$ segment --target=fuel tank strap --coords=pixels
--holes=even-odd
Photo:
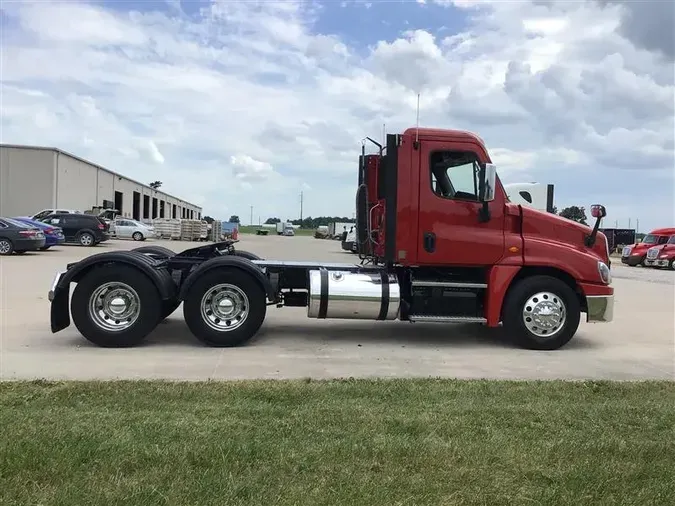
[[[328,270],[324,269],[320,269],[320,302],[318,314],[317,319],[325,319],[327,314],[328,304],[329,287],[328,282]]]
[[[385,320],[389,309],[390,294],[389,275],[384,271],[380,273],[382,285],[382,296],[380,310],[377,320]]]

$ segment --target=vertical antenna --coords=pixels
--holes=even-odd
[[[386,123],[383,123],[382,136],[382,145],[385,146],[386,144]]]
[[[420,93],[418,93],[417,96],[417,100],[416,129],[416,137],[415,141],[419,143],[419,123],[420,103]]]

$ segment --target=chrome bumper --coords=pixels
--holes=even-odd
[[[48,294],[48,298],[51,303],[54,299],[56,288],[61,279],[62,275],[63,277],[64,272],[57,272],[54,277],[49,291]]]
[[[588,309],[586,321],[592,323],[610,322],[613,320],[614,302],[614,295],[604,295],[600,296],[586,296]]]

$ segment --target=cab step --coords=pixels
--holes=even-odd
[[[462,316],[453,316],[431,315],[411,315],[407,318],[412,322],[424,322],[447,323],[487,323],[487,319],[482,317]]]

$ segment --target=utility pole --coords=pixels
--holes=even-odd
[[[301,191],[300,196],[300,227],[302,227],[303,213],[303,191]]]
[[[253,207],[251,204],[250,209],[250,222],[248,222],[252,225],[254,224],[253,221]]]
[[[636,233],[639,233],[639,218],[637,218],[636,221]]]

